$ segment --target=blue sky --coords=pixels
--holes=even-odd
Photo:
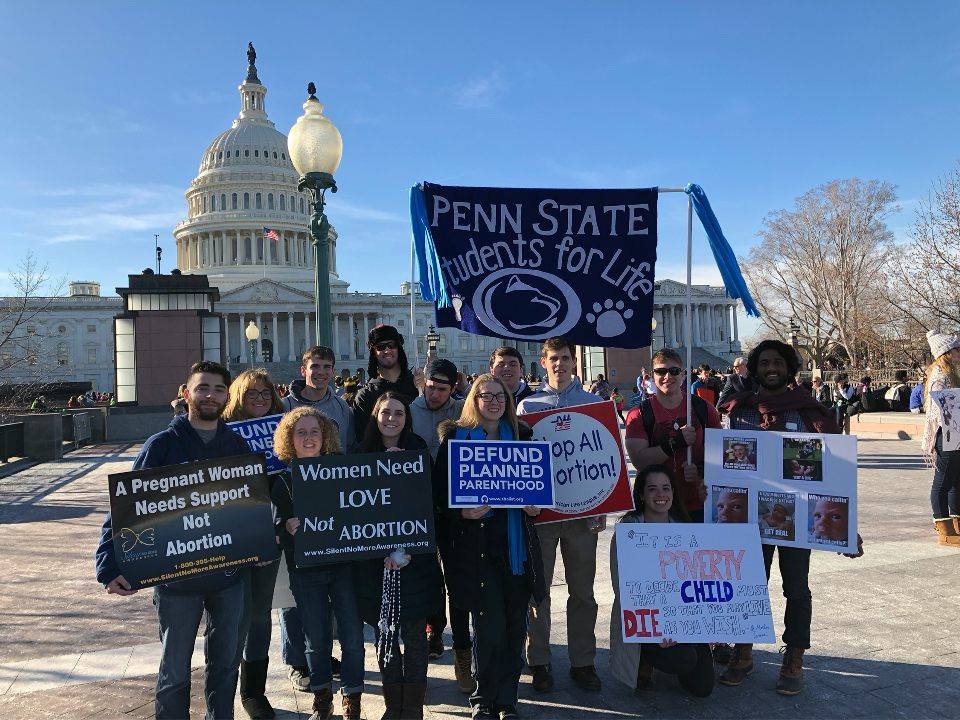
[[[255,42],[270,117],[285,133],[298,115],[310,79],[344,137],[344,157],[328,212],[340,233],[339,268],[354,290],[396,292],[409,264],[407,188],[421,178],[441,183],[557,187],[617,187],[702,184],[736,252],[747,252],[767,211],[791,205],[793,198],[821,182],[852,176],[895,183],[904,210],[891,225],[905,236],[918,198],[960,158],[957,119],[960,115],[960,4],[953,2],[746,3],[488,2],[481,3],[193,3],[45,2],[41,6],[7,2],[0,7],[0,59],[5,127],[0,136],[1,271],[32,249],[56,277],[100,280],[106,292],[126,283],[125,275],[152,264],[153,234],[159,233],[168,269],[175,258],[171,229],[187,213],[183,194],[209,141],[228,126],[238,111],[247,40]],[[685,207],[679,195],[661,202],[658,276],[682,279]],[[695,280],[718,281],[704,237],[696,233]]]

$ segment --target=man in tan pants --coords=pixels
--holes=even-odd
[[[531,606],[528,631],[527,657],[533,676],[533,688],[542,694],[554,688],[550,648],[551,606],[549,590],[553,577],[558,545],[563,559],[569,596],[567,602],[567,631],[571,678],[584,690],[600,691],[601,683],[594,666],[596,647],[595,626],[598,606],[594,596],[598,534],[605,526],[605,517],[582,518],[537,525],[548,592],[546,597],[539,605]],[[522,414],[605,401],[598,396],[585,391],[579,381],[573,378],[574,348],[565,338],[550,338],[543,343],[540,362],[547,374],[547,383],[519,404],[517,413]]]

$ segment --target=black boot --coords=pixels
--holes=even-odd
[[[403,697],[404,685],[401,683],[390,683],[384,682],[382,686],[385,707],[385,711],[380,720],[399,720],[401,711],[403,704]]]
[[[402,693],[402,705],[399,717],[402,720],[423,720],[424,714],[424,707],[426,687],[426,681],[415,683],[404,683]]]
[[[275,716],[275,712],[265,695],[265,688],[268,666],[268,659],[257,661],[241,661],[239,688],[241,703],[251,720],[272,720]]]

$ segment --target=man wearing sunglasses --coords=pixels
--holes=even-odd
[[[299,406],[306,405],[312,406],[334,422],[338,429],[341,448],[344,452],[354,439],[354,416],[350,406],[335,392],[331,383],[335,370],[335,357],[331,348],[323,346],[312,346],[305,351],[302,357],[300,370],[301,378],[293,382],[289,393],[282,401],[285,411],[289,411]]]
[[[637,473],[651,464],[664,464],[670,469],[673,479],[680,491],[681,498],[688,513],[695,522],[703,522],[703,496],[704,428],[721,428],[720,415],[714,407],[699,397],[685,392],[684,383],[686,375],[681,357],[675,350],[665,348],[654,354],[652,360],[655,394],[649,396],[629,412],[626,419],[625,443],[627,453]],[[687,402],[692,402],[693,427],[687,425]],[[687,447],[692,447],[692,463],[687,463]]]
[[[372,409],[377,400],[384,392],[394,391],[404,395],[408,403],[412,403],[419,393],[403,347],[404,339],[395,327],[387,325],[379,325],[370,330],[367,341],[369,351],[368,370],[369,381],[358,392],[354,401],[355,436],[357,441],[361,441],[366,431]]]

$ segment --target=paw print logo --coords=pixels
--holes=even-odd
[[[602,305],[598,302],[593,303],[592,308],[593,312],[588,312],[585,317],[587,321],[596,325],[596,331],[599,336],[608,338],[618,336],[626,332],[626,325],[624,321],[631,318],[634,313],[632,309],[624,310],[625,306],[624,302],[619,300],[615,302],[607,298]]]

